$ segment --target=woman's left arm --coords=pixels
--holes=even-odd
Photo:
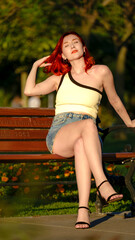
[[[124,106],[117,93],[114,85],[114,81],[112,73],[108,67],[107,66],[103,66],[103,86],[107,95],[108,99],[110,103],[121,118],[128,128],[129,127],[135,127],[135,119],[133,120],[131,120]]]

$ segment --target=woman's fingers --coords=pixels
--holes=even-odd
[[[42,67],[48,66],[46,65],[51,63],[45,63],[46,60],[50,55],[47,56],[42,58],[38,60],[39,62],[38,61],[39,65],[37,66]]]
[[[38,66],[40,67],[44,67],[49,66],[52,64],[50,63],[42,63]]]
[[[49,63],[45,63],[46,59],[50,56],[45,56],[47,57],[44,57],[38,60],[34,63],[37,67],[43,67],[48,66],[45,64],[51,64]]]

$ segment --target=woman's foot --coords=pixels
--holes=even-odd
[[[115,191],[111,185],[108,181],[109,180],[106,180],[104,181],[97,187],[97,191],[99,195],[99,197],[101,197],[105,199],[107,203],[121,200],[123,198],[123,194],[119,194],[115,192]]]
[[[76,225],[75,223],[75,228],[78,229],[86,229],[90,227],[90,212],[89,208],[85,207],[79,207],[78,210],[78,215]]]

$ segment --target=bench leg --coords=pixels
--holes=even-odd
[[[125,183],[124,176],[120,176],[110,175],[106,173],[106,176],[108,180],[112,186],[114,185],[125,186]],[[105,207],[100,200],[97,194],[96,197],[96,201],[95,203],[96,213],[101,214],[102,212],[103,207]]]
[[[96,195],[96,199],[95,204],[96,212],[97,214],[101,214],[102,212],[102,210],[104,206],[103,206],[101,201],[99,197],[97,196],[99,195]]]
[[[104,162],[103,165],[104,172],[108,180],[112,186],[115,185],[113,186],[117,185],[121,186],[125,186],[125,180],[124,176],[120,176],[110,175],[106,170]],[[97,214],[101,214],[102,212],[103,207],[104,207],[97,194],[96,196],[96,200],[95,204],[96,212]]]
[[[130,167],[128,171],[126,176],[125,177],[125,182],[126,186],[129,191],[131,195],[132,202],[131,207],[131,217],[135,217],[135,190],[133,186],[131,181],[132,179],[132,177],[135,171],[135,161],[134,161],[130,163]],[[125,215],[125,217],[130,217],[126,215]]]

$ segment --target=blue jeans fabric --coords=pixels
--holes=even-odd
[[[85,114],[80,114],[69,112],[68,113],[64,113],[58,114],[54,117],[51,128],[50,129],[46,138],[46,143],[48,148],[51,153],[52,153],[53,145],[55,137],[58,131],[64,126],[70,123],[71,123],[82,120],[89,119],[93,119],[96,125],[96,120],[92,116]]]

